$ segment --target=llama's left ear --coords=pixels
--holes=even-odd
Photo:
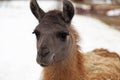
[[[67,0],[64,0],[63,3],[63,11],[62,15],[66,23],[70,23],[74,15],[74,8],[71,2]]]

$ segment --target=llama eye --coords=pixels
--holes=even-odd
[[[65,41],[67,37],[67,35],[70,35],[66,32],[60,32],[59,31],[58,36],[60,39],[60,40]]]
[[[36,35],[37,41],[40,37],[40,32],[39,32],[36,30],[32,33]]]

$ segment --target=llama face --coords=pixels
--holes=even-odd
[[[71,38],[70,32],[69,30],[69,26],[72,18],[74,14],[74,11],[73,6],[69,1],[65,0],[63,6],[64,4],[63,8],[63,12],[61,12],[56,10],[52,11],[50,11],[46,13],[41,9],[39,7],[36,1],[34,0],[32,0],[31,3],[31,10],[32,12],[38,20],[39,22],[38,26],[35,29],[33,33],[36,35],[37,43],[37,61],[40,65],[45,66],[47,66],[63,60],[67,58],[67,56],[69,56],[71,44],[70,42],[72,41]]]
[[[40,64],[46,66],[44,65],[48,65],[54,62],[55,60],[55,62],[61,60],[62,60],[68,55],[65,53],[69,53],[66,51],[68,51],[69,45],[69,30],[65,24],[62,20],[62,19],[56,17],[58,17],[57,14],[55,15],[50,16],[48,12],[48,16],[47,13],[42,21],[41,19],[41,23],[35,28],[34,32],[36,36],[37,42],[37,47],[38,53],[37,58],[37,62],[40,63]]]

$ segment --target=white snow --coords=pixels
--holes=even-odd
[[[96,48],[104,48],[114,52],[118,52],[120,54],[120,31],[114,29],[98,20],[90,17],[80,16],[76,15],[73,20],[73,24],[74,24],[76,29],[79,33],[82,40],[78,43],[81,45],[82,49],[83,52],[90,51]]]
[[[86,10],[90,10],[92,8],[88,5],[82,4],[76,3],[78,4],[73,4],[77,7],[79,7]]]
[[[111,0],[93,0],[93,3],[96,4],[111,4],[112,3]]]
[[[5,3],[0,5],[7,5],[7,7],[3,6],[2,7],[0,6],[0,48],[0,80],[39,80],[40,76],[42,73],[42,69],[36,62],[36,43],[35,36],[31,34],[33,30],[38,23],[34,16],[32,14],[29,8],[29,2],[27,1],[14,1],[9,3],[3,2]],[[104,24],[98,20],[89,17],[79,16],[78,15],[74,17],[73,22],[73,26],[74,24],[77,31],[78,31],[80,35],[82,40],[81,41],[79,44],[81,45],[83,53],[84,52],[89,51],[94,49],[97,48],[101,48],[101,47],[109,49],[111,51],[119,52],[120,54],[120,32],[111,28],[107,25]],[[48,2],[43,2],[39,3],[43,9],[44,9],[47,11],[56,7],[55,3],[54,3],[50,1]],[[49,4],[46,6],[44,5]]]
[[[115,10],[111,10],[106,13],[108,16],[120,16],[120,9],[113,9]]]

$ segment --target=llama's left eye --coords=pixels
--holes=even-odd
[[[67,35],[70,35],[66,32],[60,32],[56,35],[61,39],[59,40],[65,41],[67,37]]]

